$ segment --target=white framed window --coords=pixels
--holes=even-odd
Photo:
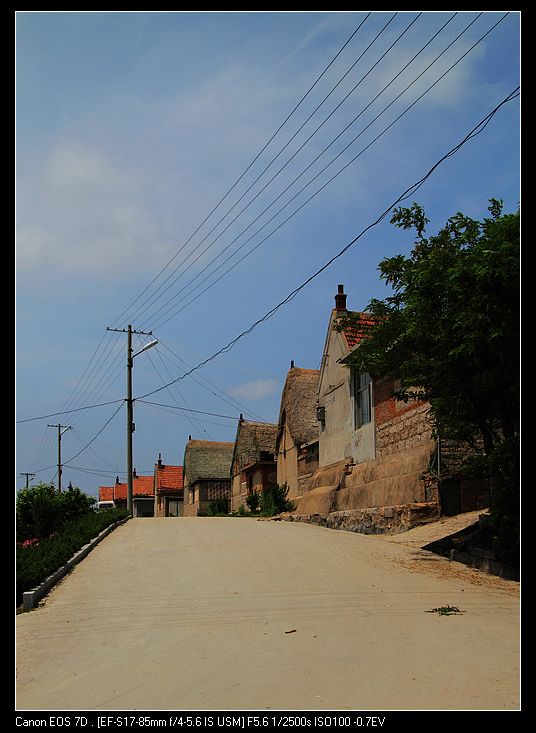
[[[353,386],[354,418],[354,425],[356,430],[371,422],[372,418],[372,382],[369,372],[352,372]]]

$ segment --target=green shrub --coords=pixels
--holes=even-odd
[[[287,499],[289,489],[286,483],[281,485],[277,484],[268,484],[261,493],[259,505],[262,516],[274,516],[284,512],[288,512],[294,510],[294,505],[291,501]]]
[[[239,517],[242,517],[247,516],[247,512],[244,505],[242,504],[240,504],[237,511]]]
[[[22,542],[28,539],[43,539],[58,531],[68,522],[91,513],[95,499],[85,494],[78,488],[70,488],[60,494],[52,484],[39,483],[31,487],[25,488],[18,492],[16,502],[16,519],[17,541]]]
[[[121,509],[114,509],[100,513],[89,513],[83,517],[67,522],[62,530],[42,540],[37,544],[17,545],[16,558],[16,601],[18,606],[22,601],[22,594],[43,582],[50,575],[61,567],[80,549],[109,525],[128,516],[128,511]]]
[[[251,492],[246,498],[246,503],[252,514],[258,511],[260,503],[260,494],[256,491]]]
[[[223,498],[212,501],[208,506],[207,511],[207,516],[227,516],[229,512],[229,502],[228,498]]]

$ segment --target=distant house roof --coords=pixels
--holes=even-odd
[[[209,479],[230,479],[230,473],[234,447],[234,442],[218,442],[212,441],[190,440],[186,445],[184,457],[184,484],[191,484],[198,480]]]
[[[245,466],[260,462],[269,459],[261,454],[269,454],[273,457],[275,452],[276,440],[278,428],[276,424],[252,422],[241,419],[238,424],[235,444],[232,462],[232,474],[236,476]]]
[[[113,486],[107,487],[103,486],[99,487],[99,501],[110,501],[114,500],[127,501],[127,483],[116,482]],[[133,479],[133,497],[139,497],[154,496],[154,476],[135,476]]]
[[[294,441],[298,446],[318,439],[318,424],[316,420],[316,407],[319,370],[292,367],[288,372],[282,394],[279,417],[278,443],[283,429],[283,424],[285,421]]]
[[[99,501],[113,501],[113,491],[114,491],[113,487],[101,486],[99,488]]]
[[[155,488],[158,493],[169,492],[182,493],[183,489],[183,466],[174,466],[157,463],[155,466],[155,473],[154,477],[155,481]]]

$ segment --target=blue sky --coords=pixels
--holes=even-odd
[[[171,381],[224,346],[338,252],[453,146],[519,84],[520,13],[512,12],[459,62],[454,65],[505,13],[465,13],[265,12],[30,12],[16,13],[16,399],[17,421],[125,398],[126,335],[107,332],[106,326],[152,331],[161,343],[134,360],[134,396],[141,396]],[[281,389],[292,358],[299,367],[318,368],[337,283],[344,283],[350,309],[363,310],[370,298],[388,295],[376,269],[381,258],[411,250],[412,236],[391,226],[386,218],[267,322],[198,372],[147,398],[173,408],[135,402],[134,464],[139,474],[150,473],[160,452],[165,463],[181,464],[187,438],[233,440],[238,415],[277,422]],[[479,218],[485,216],[489,197],[503,198],[506,212],[516,210],[519,200],[519,99],[500,109],[484,131],[436,170],[414,198],[426,208],[432,233],[457,211]],[[24,485],[20,472],[35,472],[36,480],[55,481],[56,433],[47,422],[73,426],[62,438],[63,478],[91,494],[125,473],[125,408],[119,403],[17,424],[16,486]],[[245,170],[360,24],[359,30],[246,174],[195,235],[197,228]],[[363,153],[277,231],[270,232],[371,143]],[[425,91],[424,96],[377,140],[371,142]],[[267,239],[218,281],[214,281],[269,234]],[[179,406],[219,415],[180,412]],[[134,338],[137,350],[151,337]]]

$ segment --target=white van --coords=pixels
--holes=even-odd
[[[112,509],[116,507],[115,502],[111,500],[108,500],[104,501],[99,501],[97,505],[97,511],[99,511],[107,509]]]

